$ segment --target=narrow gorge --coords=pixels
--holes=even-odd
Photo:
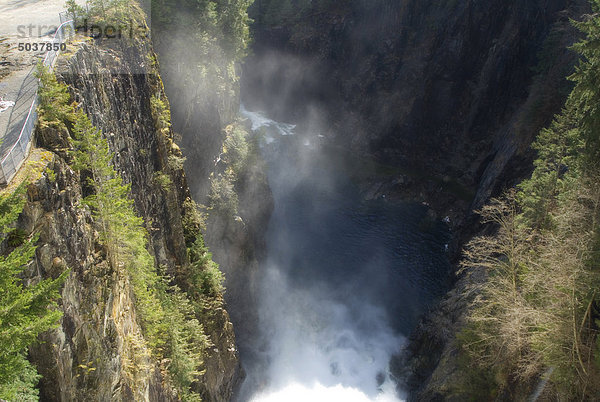
[[[197,401],[276,402],[299,401],[368,402],[498,400],[597,400],[600,390],[600,312],[598,260],[600,206],[597,71],[600,3],[596,0],[473,1],[309,0],[97,0],[64,5],[76,28],[52,70],[38,66],[39,89],[35,141],[22,168],[0,195],[1,227],[0,326],[0,399],[12,400],[79,401]]]

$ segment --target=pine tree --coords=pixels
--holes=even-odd
[[[122,179],[116,172],[112,166],[112,154],[109,149],[107,141],[103,137],[101,131],[94,127],[89,119],[81,109],[76,114],[76,122],[74,126],[74,168],[88,170],[91,174],[87,181],[95,189],[95,193],[85,198],[85,203],[90,206],[95,217],[102,227],[102,239],[108,248],[110,263],[115,267],[119,266],[120,256],[128,246],[132,246],[131,242],[137,238],[145,239],[142,219],[136,216],[133,210],[133,200],[129,199],[130,185],[123,184]],[[136,244],[135,248],[145,248]]]
[[[39,334],[56,326],[62,314],[56,307],[55,303],[59,296],[59,290],[67,275],[68,270],[56,279],[47,279],[25,287],[19,277],[34,255],[36,236],[24,237],[10,226],[21,212],[24,204],[23,187],[19,187],[12,195],[0,197],[0,233],[4,241],[4,246],[7,252],[0,256],[0,398],[8,400],[37,400],[37,392],[35,386],[39,378],[34,368],[26,359],[27,347],[35,342]]]
[[[106,247],[109,262],[121,277],[127,276],[132,284],[144,337],[156,360],[164,364],[182,397],[192,401],[198,396],[189,389],[201,371],[202,355],[210,343],[196,317],[196,313],[186,294],[177,287],[170,285],[171,279],[156,270],[154,259],[147,249],[146,230],[143,226],[143,220],[136,215],[133,202],[130,196],[130,185],[125,185],[112,164],[112,156],[108,144],[101,131],[94,127],[85,113],[80,110],[76,112],[76,121],[74,127],[74,137],[73,166],[78,170],[87,172],[89,185],[94,189],[94,193],[85,198],[84,202],[91,208],[93,216],[100,226],[101,238]]]
[[[577,167],[575,162],[583,147],[579,129],[572,109],[566,109],[554,119],[550,127],[542,130],[532,146],[537,152],[537,158],[534,162],[534,170],[531,178],[522,182],[518,187],[521,191],[516,195],[522,211],[521,222],[534,228],[549,229],[553,224],[551,210],[557,206],[557,197],[568,186],[570,179],[576,175]]]
[[[579,121],[586,147],[585,155],[588,163],[597,164],[600,158],[600,68],[598,68],[600,61],[600,18],[598,14],[600,10],[600,0],[590,0],[594,14],[581,22],[577,22],[576,26],[585,34],[584,38],[573,46],[574,50],[582,56],[574,74],[568,77],[576,83],[569,100],[574,105],[576,116]]]
[[[67,86],[58,82],[55,75],[46,67],[41,63],[39,63],[36,72],[36,76],[40,81],[40,86],[38,90],[39,105],[38,108],[38,117],[41,125],[47,127],[63,128],[72,121],[72,108],[69,104],[70,96]]]

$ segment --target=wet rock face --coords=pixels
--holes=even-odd
[[[242,357],[251,356],[256,352],[253,341],[258,337],[259,331],[258,300],[258,286],[262,273],[258,266],[266,251],[265,238],[268,223],[273,207],[273,198],[262,167],[255,166],[243,174],[242,183],[237,190],[240,208],[239,215],[234,218],[211,214],[208,219],[206,241],[213,253],[214,260],[219,263],[220,269],[225,275],[227,309],[235,326],[236,336]]]
[[[567,18],[578,18],[587,6],[587,0],[485,1],[457,1],[441,2],[410,0],[401,2],[381,0],[373,2],[351,1],[325,9],[293,24],[262,25],[257,15],[255,54],[246,65],[242,91],[247,100],[279,114],[278,118],[303,120],[316,113],[324,114],[319,124],[337,136],[336,141],[358,152],[368,152],[387,164],[425,170],[436,176],[456,180],[475,194],[474,205],[478,206],[505,183],[527,174],[530,157],[528,146],[537,132],[559,110],[568,88],[565,78],[575,58],[566,48],[577,37]],[[440,196],[429,196],[431,202]]]
[[[163,401],[178,400],[155,363],[147,356],[137,357],[130,347],[132,339],[142,333],[136,319],[136,309],[132,291],[127,278],[120,276],[107,264],[105,251],[100,243],[91,218],[80,202],[89,192],[84,178],[70,168],[63,158],[67,156],[62,138],[53,138],[53,132],[43,132],[37,144],[57,152],[49,167],[55,175],[46,175],[28,187],[28,201],[19,223],[29,232],[40,230],[40,244],[30,271],[32,277],[56,276],[65,267],[73,270],[62,291],[61,307],[64,315],[58,328],[43,335],[44,343],[32,348],[30,354],[42,375],[41,394],[44,400],[142,400]],[[153,69],[147,74],[134,74],[135,63],[146,63],[153,54],[148,41],[105,49],[96,45],[84,44],[68,59],[63,59],[57,67],[61,79],[69,85],[73,97],[89,115],[93,123],[104,132],[114,156],[114,165],[126,183],[130,183],[136,211],[142,216],[149,233],[149,248],[158,263],[173,275],[186,269],[188,262],[183,226],[183,202],[191,196],[181,164],[176,161],[183,156],[174,142],[172,130],[159,127],[151,97],[164,97],[164,90],[157,70]],[[195,388],[207,400],[228,401],[240,376],[235,338],[228,314],[223,308],[208,312],[205,330],[214,345],[204,360],[205,373]],[[123,366],[136,363],[142,367],[137,378],[128,378]],[[102,66],[120,63],[121,75],[102,72]],[[157,172],[168,175],[172,185],[164,187],[155,180]]]

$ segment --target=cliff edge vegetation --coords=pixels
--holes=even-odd
[[[247,10],[252,0],[222,0],[204,1],[182,0],[152,0],[152,39],[158,55],[167,93],[170,97],[174,128],[181,137],[182,148],[188,159],[186,165],[191,173],[188,178],[195,197],[204,200],[211,190],[208,178],[214,169],[214,162],[221,150],[224,139],[224,128],[235,121],[239,110],[239,64],[246,54],[250,39]]]
[[[594,12],[576,25],[586,37],[572,47],[582,57],[574,73],[569,77],[575,84],[564,108],[549,127],[541,131],[533,146],[537,153],[533,175],[503,197],[492,201],[480,211],[484,222],[492,223],[498,230],[494,235],[477,237],[466,245],[462,266],[464,272],[471,276],[483,272],[485,281],[475,281],[470,291],[474,294],[464,328],[458,335],[457,347],[462,351],[459,360],[460,381],[456,382],[450,394],[467,396],[473,400],[496,398],[516,400],[530,392],[537,398],[567,400],[596,400],[600,392],[600,225],[600,136],[600,91],[598,87],[600,55],[598,44],[600,36],[600,1],[594,0],[592,4]]]
[[[181,139],[182,152],[186,155],[185,166],[191,191],[196,201],[205,207],[206,218],[205,241],[225,274],[227,291],[225,297],[229,314],[235,326],[241,353],[248,350],[247,344],[253,339],[258,323],[256,306],[257,294],[258,262],[264,254],[264,236],[272,207],[272,199],[257,144],[239,115],[241,70],[240,65],[247,54],[250,42],[248,8],[252,2],[248,0],[217,0],[209,1],[175,0],[152,0],[152,39],[160,62],[161,72],[171,104],[173,129]]]

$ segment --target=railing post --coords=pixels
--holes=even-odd
[[[8,184],[6,179],[6,175],[4,171],[4,168],[0,162],[0,185],[4,185]]]
[[[16,165],[14,152],[11,152],[11,153],[12,171],[11,176],[15,176],[14,175],[16,172]]]

